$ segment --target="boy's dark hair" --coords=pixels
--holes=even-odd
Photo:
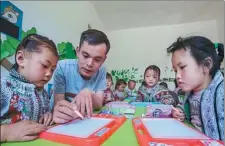
[[[127,85],[126,81],[122,79],[118,79],[115,86],[115,89],[118,89],[119,86],[123,84],[126,85]]]
[[[129,79],[128,84],[132,82],[136,83],[136,81],[134,80],[130,80]]]
[[[166,82],[162,82],[158,85],[165,87],[166,88],[168,88],[168,86]]]
[[[161,72],[159,67],[155,65],[151,65],[149,66],[145,69],[144,76],[145,77],[146,72],[151,69],[152,70],[157,73],[159,78],[160,78],[160,74]]]
[[[39,52],[40,54],[42,48],[40,47],[44,47],[48,49],[57,57],[59,57],[58,55],[57,48],[54,42],[48,38],[44,36],[36,34],[28,34],[21,42],[18,46],[16,50],[15,57],[15,65],[14,63],[13,67],[18,67],[18,65],[16,61],[16,56],[18,52],[18,51],[23,50],[31,53],[34,52]]]
[[[189,49],[190,51],[190,53],[197,62],[199,65],[204,64],[206,64],[205,60],[208,56],[209,57],[212,59],[213,63],[212,67],[210,70],[210,75],[214,76],[219,69],[220,67],[220,62],[222,59],[219,60],[219,55],[221,51],[221,49],[218,49],[219,53],[217,55],[214,43],[211,42],[208,38],[201,36],[191,36],[189,37],[183,38],[179,37],[176,42],[174,42],[171,46],[167,48],[167,52],[169,53],[173,53],[177,50],[183,49],[185,50]],[[223,59],[223,56],[222,57]]]
[[[87,41],[89,45],[98,45],[104,43],[105,43],[107,48],[106,53],[107,54],[109,52],[110,48],[110,43],[106,35],[106,34],[101,31],[94,29],[89,29],[83,32],[82,33],[80,38],[79,47],[80,48],[84,42],[85,41]]]
[[[111,80],[113,83],[113,80],[111,74],[107,72],[106,77],[106,78]]]

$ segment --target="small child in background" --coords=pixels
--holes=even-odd
[[[168,89],[168,86],[166,82],[162,82],[158,84],[161,86],[163,86],[163,87]]]
[[[217,54],[214,44],[207,38],[200,36],[192,36],[185,38],[178,38],[166,51],[172,53],[172,62],[173,68],[176,73],[176,79],[179,87],[186,93],[183,105],[179,105],[172,110],[173,117],[183,121],[185,120],[191,124],[197,129],[201,131],[211,138],[216,140],[220,140],[224,141],[224,78],[220,70],[220,62],[224,59],[219,59],[219,53]]]
[[[159,85],[165,87],[163,88],[168,89],[169,94],[171,94],[174,99],[175,99],[177,104],[179,103],[179,99],[177,94],[173,91],[169,90],[168,86],[166,82],[163,82],[159,83]]]
[[[115,87],[114,96],[114,100],[116,101],[120,100],[118,101],[123,101],[127,96],[126,91],[125,93],[125,89],[127,84],[125,80],[121,79],[117,80]]]
[[[126,93],[128,97],[137,97],[137,91],[135,87],[136,87],[136,81],[132,80],[129,80],[128,82],[128,86],[125,90]]]
[[[112,88],[113,82],[111,74],[107,72],[106,76],[107,80],[107,88],[108,89],[104,90],[104,99],[103,104],[105,104],[111,101],[113,101],[114,97],[113,96],[113,92]]]
[[[137,101],[144,102],[160,102],[164,104],[175,105],[177,104],[177,100],[170,94],[169,90],[158,84],[160,77],[160,70],[157,66],[153,65],[151,65],[147,67],[144,73],[144,82],[139,88],[138,92]]]
[[[36,34],[30,34],[24,38],[17,48],[15,55],[15,63],[13,67],[10,71],[8,76],[1,79],[1,107],[1,113],[0,117],[1,121],[1,142],[12,141],[28,141],[33,140],[39,137],[39,133],[46,130],[48,125],[52,125],[52,114],[50,110],[49,99],[47,92],[44,88],[44,86],[51,78],[59,58],[56,46],[54,42],[46,37]]]

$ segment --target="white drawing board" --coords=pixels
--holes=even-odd
[[[148,131],[153,138],[159,138],[178,139],[209,139],[209,138],[202,134],[184,125],[178,121],[174,119],[170,118],[166,119],[154,118],[142,118],[142,121]]]
[[[56,126],[47,130],[46,132],[47,132],[64,135],[69,136],[79,137],[82,138],[86,138],[95,132],[109,123],[114,119],[106,118],[97,118],[93,117],[89,119],[79,120],[75,120],[71,122],[61,125]]]

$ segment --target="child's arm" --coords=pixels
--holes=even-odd
[[[147,92],[145,87],[142,85],[141,85],[138,90],[137,97],[137,101],[146,102],[155,102],[155,101],[151,94]]]
[[[137,96],[136,101],[143,102],[144,102],[144,97],[145,99],[144,95],[145,96],[139,89]]]
[[[25,120],[27,121],[23,121],[16,123],[12,124],[2,125],[0,126],[1,130],[1,142],[7,142],[24,141],[30,141],[38,138],[39,137],[39,133],[44,131],[48,128],[42,124],[39,124],[33,121],[29,121]]]
[[[2,125],[0,126],[1,132],[1,142],[6,142],[7,140],[7,135],[9,134],[7,134],[9,130],[7,130],[8,126],[7,128],[8,125]]]
[[[128,97],[127,93],[125,92],[121,92],[123,93],[121,97],[120,98],[121,102],[122,101],[127,97]]]
[[[145,96],[146,96],[142,91],[144,90],[142,88],[144,87],[140,86],[138,90],[136,101],[143,102],[144,102]]]
[[[137,90],[135,88],[132,92],[132,96],[135,97],[137,97]]]
[[[129,98],[130,97],[137,97],[137,90],[135,88],[134,90],[130,90],[130,92],[126,92]]]

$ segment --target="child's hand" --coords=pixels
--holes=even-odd
[[[53,116],[51,112],[48,112],[46,113],[40,118],[39,123],[41,123],[45,125],[45,126],[49,126],[53,124],[53,119],[52,121]]]
[[[33,121],[24,120],[26,121],[17,122],[19,123],[5,125],[1,125],[1,132],[2,136],[1,137],[5,138],[0,140],[2,141],[0,142],[4,142],[23,141],[30,141],[38,138],[39,137],[39,133],[44,131],[47,130],[47,127],[42,124],[37,123]]]
[[[173,106],[172,112],[172,116],[177,119],[181,121],[184,121],[185,117],[185,113],[180,109],[178,108],[174,108]]]

